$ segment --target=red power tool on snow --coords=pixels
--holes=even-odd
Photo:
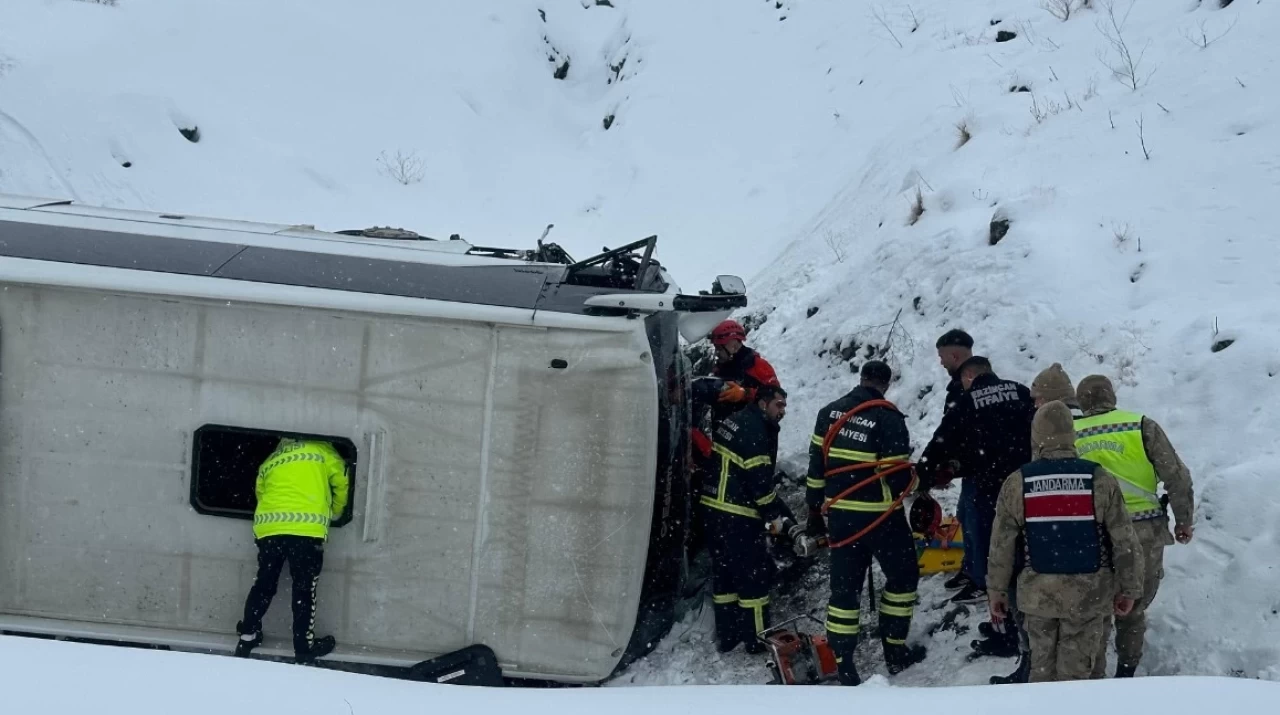
[[[810,615],[804,614],[787,620],[760,633],[757,637],[767,648],[770,658],[768,665],[772,676],[771,684],[790,685],[808,685],[821,683],[835,678],[837,674],[836,657],[824,634],[812,634],[801,632],[793,626],[799,621],[805,619],[821,624],[817,619]]]

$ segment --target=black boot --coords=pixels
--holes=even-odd
[[[260,630],[250,633],[246,633],[242,622],[237,622],[237,632],[240,636],[235,649],[234,656],[240,658],[247,658],[255,647],[261,644],[263,640],[263,635]]]
[[[857,670],[853,651],[837,657],[838,674],[838,681],[840,685],[847,686],[857,686],[861,684],[861,679]]]
[[[949,602],[953,604],[975,604],[987,602],[987,593],[984,588],[979,587],[971,582],[962,586],[961,590],[952,597]]]
[[[1006,621],[1005,632],[1000,632],[988,623],[989,628],[985,630],[979,625],[979,632],[985,634],[986,630],[990,630],[990,635],[983,639],[971,641],[971,645],[976,657],[986,656],[997,657],[1014,657],[1019,655],[1019,641],[1017,629],[1011,621]]]
[[[1115,678],[1133,678],[1135,675],[1137,666],[1133,665],[1117,664]]]
[[[971,580],[966,574],[961,571],[956,573],[953,577],[944,582],[944,588],[950,590],[961,589],[972,583]]]
[[[989,621],[984,621],[979,623],[978,628],[979,635],[984,639],[999,637],[1000,633],[996,629],[993,623]]]
[[[717,603],[713,606],[714,610],[716,641],[716,650],[721,653],[726,653],[733,650],[742,643],[741,630],[742,632],[741,621],[742,610],[735,601],[723,604]]]
[[[1016,640],[1012,643],[1004,638],[990,638],[986,639],[975,640],[970,643],[974,653],[974,657],[998,657],[1002,658],[1015,657],[1020,653]]]
[[[991,685],[1006,684],[1020,684],[1029,682],[1030,667],[1030,659],[1028,654],[1020,654],[1017,669],[1011,674],[1007,676],[992,676],[989,681]]]
[[[885,643],[884,648],[885,662],[890,675],[896,675],[913,665],[923,661],[928,651],[924,646],[916,645],[911,646]]]
[[[760,654],[766,652],[767,646],[758,638],[757,625],[755,619],[755,608],[740,608],[742,615],[741,635],[744,646],[744,651],[750,654]],[[771,619],[771,606],[767,605],[761,606],[761,621],[762,627],[760,631],[770,629]]]
[[[336,646],[336,639],[332,636],[325,636],[320,638],[315,639],[308,650],[295,653],[295,660],[297,664],[308,665],[314,664],[317,659],[325,656],[332,652]]]

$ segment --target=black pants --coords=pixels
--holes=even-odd
[[[773,581],[775,566],[769,554],[763,522],[759,519],[731,514],[701,505],[706,537],[712,561],[713,591],[717,638],[722,648],[730,648],[737,643],[753,643],[757,633],[769,627],[770,589]]]
[[[323,538],[282,535],[262,538],[256,541],[258,549],[258,572],[245,604],[241,632],[248,634],[260,632],[263,619],[276,593],[280,574],[285,563],[289,564],[292,583],[293,632],[295,653],[299,655],[309,653],[314,642],[314,624],[316,609],[316,590],[323,563]]]
[[[879,632],[885,645],[905,645],[916,601],[919,572],[915,543],[904,512],[900,509],[884,522],[852,544],[831,550],[831,593],[826,622],[829,643],[837,654],[852,654],[859,639],[861,591],[874,557],[887,579],[879,603]],[[830,539],[835,543],[860,531],[877,518],[880,514],[855,512],[833,509],[829,513]]]

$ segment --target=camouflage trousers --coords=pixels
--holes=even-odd
[[[1098,644],[1103,635],[1105,618],[1101,616],[1089,619],[1070,619],[1048,618],[1023,613],[1023,620],[1030,644],[1031,671],[1029,682],[1046,682],[1090,679],[1099,652]]]
[[[1143,596],[1135,604],[1129,615],[1114,618],[1117,664],[1137,667],[1143,655],[1146,627],[1146,612],[1156,597],[1163,575],[1163,555],[1169,530],[1163,519],[1133,524],[1143,551]],[[1107,618],[1099,647],[1099,653],[1092,675],[1094,679],[1106,678],[1106,655],[1112,632],[1112,618]]]

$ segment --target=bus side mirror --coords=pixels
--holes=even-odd
[[[732,275],[720,275],[714,280],[712,288],[712,295],[746,295],[746,286],[744,281],[740,277]]]

